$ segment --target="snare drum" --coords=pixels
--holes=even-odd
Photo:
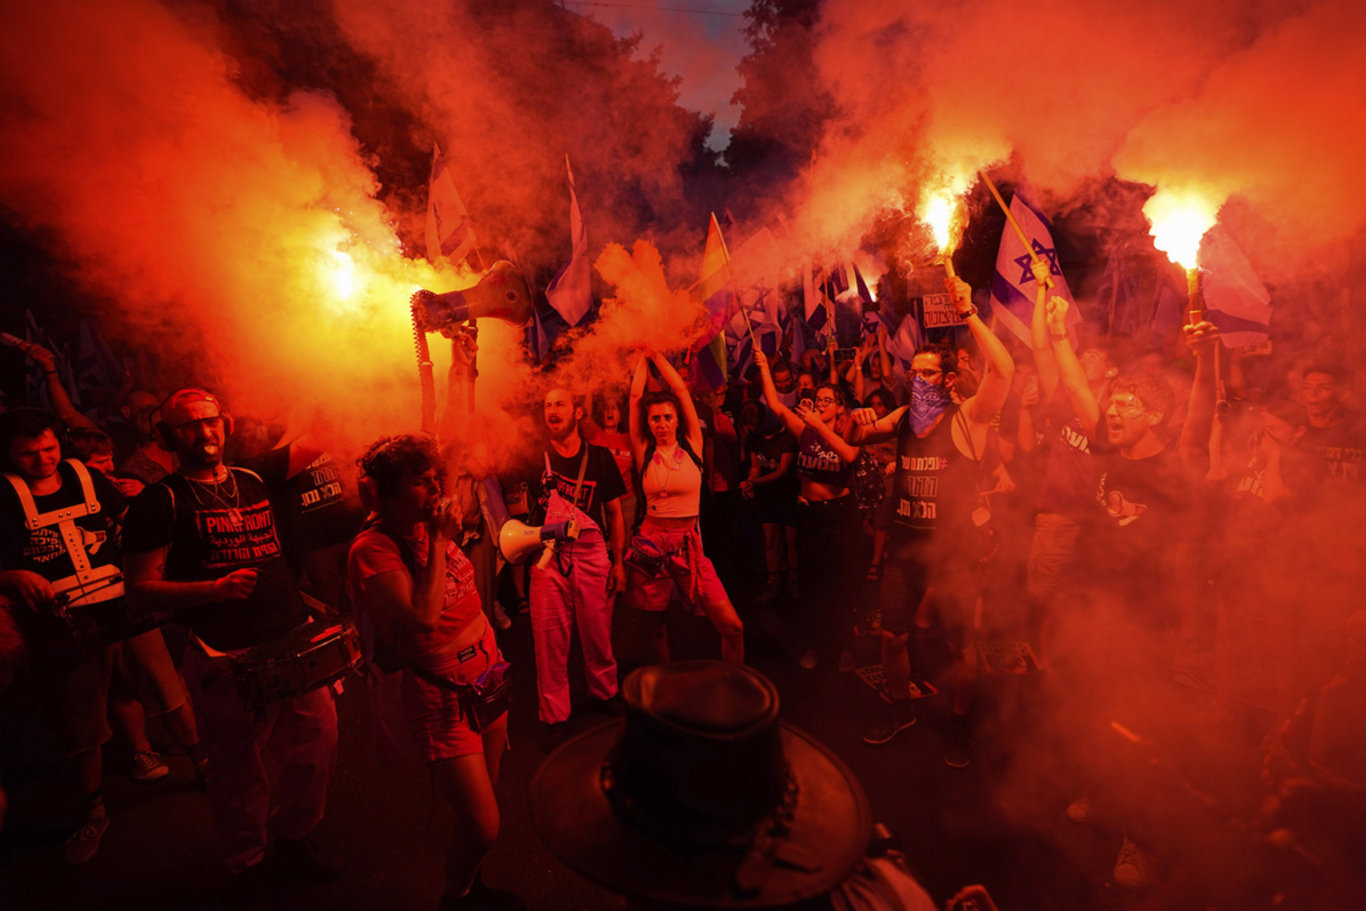
[[[305,625],[285,639],[229,656],[206,649],[210,657],[217,663],[224,659],[238,679],[242,695],[254,706],[262,706],[270,702],[291,698],[331,684],[358,667],[361,657],[358,635],[354,624],[348,622],[331,626],[312,623]]]

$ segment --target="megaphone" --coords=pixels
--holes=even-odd
[[[555,541],[577,539],[579,531],[576,523],[571,520],[558,521],[541,526],[529,526],[517,520],[510,519],[502,527],[499,534],[499,549],[505,559],[514,564],[524,563],[535,553],[543,548],[551,550]]]
[[[500,260],[484,273],[473,287],[439,294],[426,290],[415,291],[410,300],[415,326],[423,332],[452,331],[471,318],[495,318],[521,326],[529,320],[533,311],[533,302],[526,280],[512,263]]]

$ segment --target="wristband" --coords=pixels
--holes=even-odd
[[[59,372],[54,369],[45,369],[44,372],[45,375],[55,375]]]
[[[1067,340],[1068,336],[1066,332],[1059,334],[1050,332],[1049,334],[1050,338],[1054,341],[1062,341]]]
[[[960,319],[967,319],[972,317],[978,315],[978,308],[973,305],[970,309],[959,313]]]

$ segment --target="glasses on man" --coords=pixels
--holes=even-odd
[[[1136,396],[1119,396],[1110,398],[1110,407],[1114,408],[1121,413],[1133,415],[1141,414],[1144,409],[1142,402]]]

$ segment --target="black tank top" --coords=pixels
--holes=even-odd
[[[977,465],[958,450],[953,441],[952,429],[955,422],[964,423],[959,406],[947,410],[935,428],[924,438],[917,437],[911,428],[908,410],[898,424],[896,467],[893,483],[893,522],[900,527],[921,532],[956,532],[969,526],[971,512],[976,501],[975,482]]]
[[[853,467],[853,462],[844,462],[834,448],[812,428],[806,427],[801,435],[796,460],[797,476],[801,479],[824,484],[833,488],[848,488],[851,482]]]

